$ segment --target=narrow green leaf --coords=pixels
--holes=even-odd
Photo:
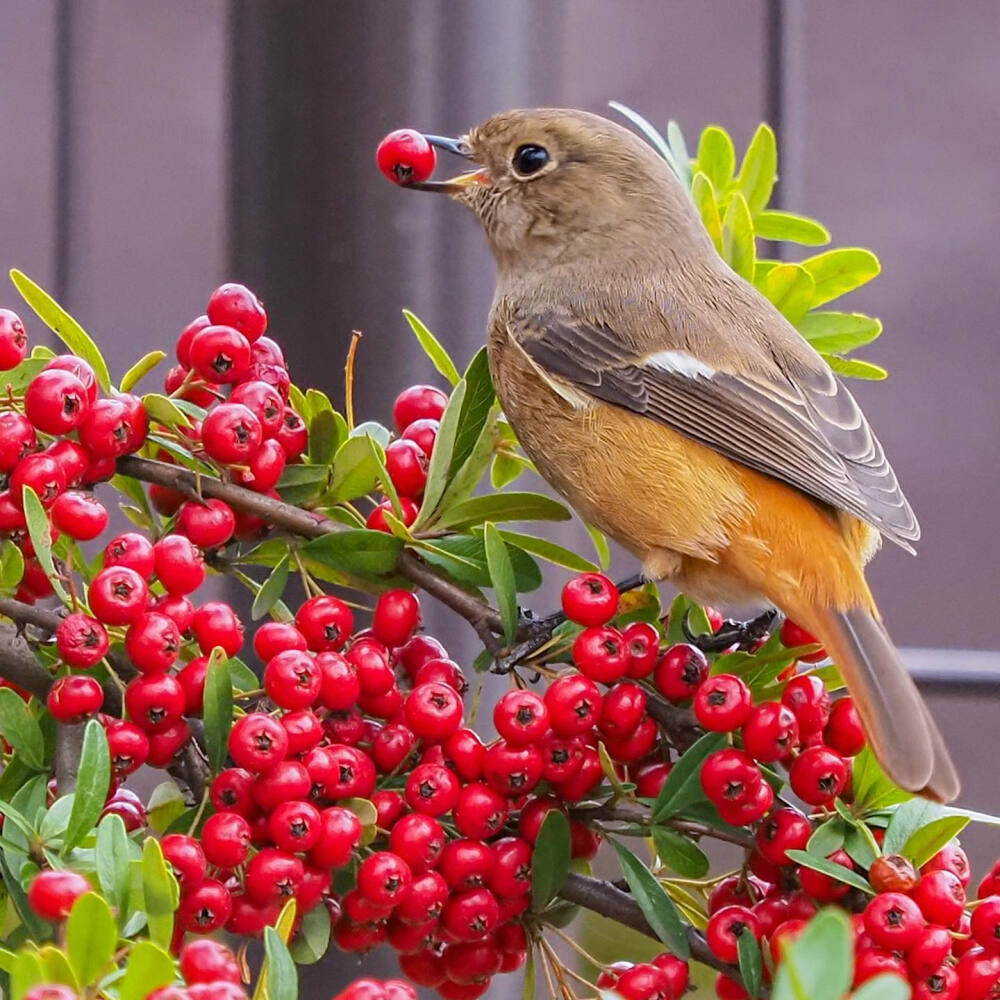
[[[301,927],[290,945],[290,952],[297,965],[315,964],[324,956],[329,946],[331,927],[330,915],[326,906],[319,905],[308,911],[303,918]]]
[[[95,865],[98,881],[102,892],[112,906],[121,912],[124,910],[129,891],[129,864],[131,860],[130,844],[123,820],[117,814],[108,814],[98,824],[95,854]]]
[[[775,241],[785,241],[810,246],[824,245],[830,241],[830,235],[824,226],[814,219],[784,211],[769,209],[755,215],[754,222],[757,237]]]
[[[690,188],[691,183],[692,167],[690,155],[681,129],[678,123],[671,119],[668,123],[666,136],[668,145],[673,156],[675,169],[685,187]]]
[[[289,574],[289,560],[286,555],[273,569],[259,590],[253,602],[251,613],[252,619],[256,621],[268,614],[284,593],[285,588]]]
[[[883,848],[886,854],[900,854],[911,837],[923,827],[944,815],[943,806],[924,798],[914,798],[897,806],[886,828]]]
[[[215,647],[212,652],[206,674],[204,693],[204,707],[203,712],[206,750],[212,772],[217,773],[222,767],[226,759],[229,733],[232,725],[233,709],[232,682],[227,655],[221,647]]]
[[[150,419],[169,427],[187,427],[191,426],[191,420],[180,404],[180,400],[174,400],[160,393],[151,392],[144,395],[142,400]]]
[[[912,833],[905,843],[900,853],[908,857],[918,869],[925,864],[947,844],[961,833],[970,821],[968,817],[945,815],[928,823]]]
[[[348,437],[346,422],[341,414],[335,411],[324,394],[320,394],[328,405],[320,408],[311,415],[308,422],[308,455],[310,463],[324,467],[329,466],[338,448]]]
[[[735,149],[731,138],[724,129],[713,125],[705,128],[701,134],[696,157],[696,167],[705,173],[715,189],[720,192],[724,192],[732,180],[735,167]]]
[[[709,860],[700,847],[690,839],[667,827],[657,826],[652,829],[653,841],[660,861],[681,877],[699,879],[703,878],[709,870]]]
[[[546,539],[514,531],[501,530],[500,534],[505,541],[547,561],[576,572],[594,572],[598,570],[597,564],[578,555],[573,551]]]
[[[525,968],[524,983],[522,991],[522,1000],[536,1000],[536,968],[533,945],[528,948]]]
[[[829,908],[822,911],[812,920],[799,937],[784,949],[782,960],[777,967],[771,1000],[841,1000],[850,987],[853,975],[853,944],[849,919],[842,910]]]
[[[55,569],[52,552],[52,534],[47,514],[38,496],[30,486],[22,486],[23,509],[30,538],[35,549],[36,557],[58,596],[64,604],[68,604],[69,600]]]
[[[151,837],[143,842],[141,865],[142,907],[148,915],[148,924],[151,939],[164,948],[170,947],[173,929],[173,915],[179,901],[179,887],[163,856],[159,841]]]
[[[722,221],[716,196],[711,182],[706,174],[700,171],[696,171],[693,178],[691,190],[692,199],[700,215],[706,230],[719,254],[723,256]]]
[[[145,1000],[154,990],[173,982],[176,974],[174,961],[168,952],[150,941],[142,940],[135,942],[130,951],[124,977],[119,988],[119,1000]]]
[[[19,547],[7,538],[0,542],[0,588],[11,591],[18,586],[23,576],[25,565],[24,557]]]
[[[312,559],[328,567],[338,571],[372,577],[383,576],[392,573],[404,544],[400,539],[384,532],[365,529],[347,529],[340,532],[322,536],[308,543],[302,550]]]
[[[808,853],[817,857],[824,858],[828,857],[843,846],[846,833],[845,822],[839,817],[834,817],[817,827],[810,837],[806,848]]]
[[[37,314],[69,348],[71,352],[87,361],[94,370],[98,383],[105,393],[109,393],[111,388],[110,377],[106,363],[100,351],[94,342],[78,323],[44,290],[19,270],[13,269],[10,273],[12,281],[24,299]]]
[[[824,252],[802,261],[802,265],[811,275],[815,282],[814,306],[822,305],[865,284],[880,273],[881,267],[877,257],[869,250],[861,248],[839,248]]]
[[[859,868],[867,870],[879,855],[880,850],[867,828],[862,824],[851,824],[846,831],[843,847],[846,852]]]
[[[843,354],[872,342],[882,334],[882,322],[876,318],[860,313],[848,313],[832,311],[814,311],[808,313],[796,324],[799,331],[819,353],[830,354]]]
[[[187,805],[184,795],[176,783],[172,780],[167,780],[157,785],[150,794],[146,808],[148,824],[152,829],[161,834],[167,832],[175,820],[187,811]]]
[[[122,378],[120,388],[122,392],[130,392],[137,383],[146,375],[154,369],[166,358],[166,352],[156,350],[148,353],[129,369]]]
[[[335,501],[352,500],[372,492],[376,485],[379,473],[378,465],[374,458],[367,436],[355,436],[351,435],[337,450],[333,462],[333,471],[329,491],[330,498]]]
[[[735,192],[730,200],[724,216],[722,233],[723,243],[723,257],[733,270],[748,281],[752,281],[755,275],[756,255],[753,226],[748,206],[741,193]]]
[[[684,925],[674,903],[659,882],[648,869],[627,847],[616,841],[612,841],[622,870],[636,902],[658,938],[677,956],[686,960],[690,958],[690,948]]]
[[[449,480],[453,478],[471,455],[488,420],[496,398],[489,367],[487,352],[484,346],[473,358],[461,380],[468,386],[462,402],[459,422],[456,430],[454,447],[449,466]],[[437,452],[437,440],[433,451]]]
[[[457,582],[469,588],[482,588],[491,586],[491,580],[487,566],[484,540],[482,530],[472,534],[459,534],[446,536],[435,540],[432,546],[421,542],[419,549],[426,562],[448,574]],[[508,545],[508,552],[514,572],[517,593],[525,593],[535,590],[541,585],[542,577],[537,563],[525,552],[516,546]]]
[[[73,808],[63,842],[63,854],[77,846],[98,821],[106,800],[111,778],[111,764],[109,747],[104,729],[95,718],[86,722],[74,796]]]
[[[273,927],[265,927],[264,937],[267,984],[265,994],[268,1000],[298,1000],[298,977],[294,962],[285,943]]]
[[[851,994],[851,1000],[910,1000],[912,994],[910,986],[904,978],[894,973],[883,973],[866,981]]]
[[[650,143],[668,163],[680,179],[681,175],[671,149],[658,130],[643,116],[629,107],[617,101],[610,101],[609,106],[629,120],[646,138]]]
[[[458,530],[480,525],[486,521],[565,521],[571,519],[571,514],[563,504],[542,494],[527,492],[508,492],[469,498],[459,503],[444,512],[438,523],[443,527]]]
[[[423,528],[429,523],[446,488],[455,448],[455,441],[459,426],[460,417],[467,390],[467,382],[463,378],[454,388],[442,416],[428,468],[428,472],[421,509],[412,527],[415,531]]]
[[[507,547],[494,524],[487,521],[484,526],[484,541],[487,566],[503,624],[506,639],[510,644],[516,638],[518,623],[517,593],[513,569]]]
[[[870,895],[874,895],[874,891],[865,878],[856,872],[826,858],[820,858],[801,850],[790,850],[786,852],[789,859],[803,866],[829,876],[839,881],[857,888]]]
[[[532,907],[535,912],[541,912],[555,897],[567,877],[571,859],[571,839],[568,819],[560,809],[551,809],[545,816],[537,836],[532,856]]]
[[[17,954],[13,962],[10,972],[10,992],[11,1000],[24,1000],[25,995],[33,988],[46,983],[46,977],[39,956],[34,952],[27,949],[21,949]]]
[[[88,892],[77,899],[72,908],[67,922],[67,951],[70,963],[78,981],[84,985],[96,982],[112,961],[115,952],[118,936],[116,925],[107,902],[96,893]]]
[[[710,754],[724,747],[727,743],[725,734],[712,732],[704,735],[684,753],[674,765],[662,787],[651,810],[651,817],[654,823],[658,823],[678,813],[702,797],[700,782],[701,765]]]
[[[57,838],[61,838],[67,829],[75,797],[73,793],[60,795],[42,816],[39,828],[39,836],[42,841],[47,843]]]
[[[899,788],[889,779],[873,754],[869,746],[865,746],[854,759],[852,780],[855,806],[867,812],[877,811],[913,798],[913,796]]]
[[[407,309],[403,309],[403,315],[424,351],[438,372],[447,379],[452,386],[457,385],[461,377],[449,354],[426,326],[414,313]]]
[[[888,374],[886,370],[880,366],[864,361],[856,359],[846,359],[831,355],[824,355],[825,359],[830,366],[838,375],[872,381],[884,380]]]
[[[22,698],[10,688],[0,688],[0,730],[7,741],[17,752],[23,762],[36,770],[45,769],[45,752],[43,735],[39,724]]]
[[[777,176],[777,152],[774,132],[765,122],[758,126],[745,154],[736,183],[746,199],[751,215],[755,216],[762,211],[770,199]]]
[[[799,323],[809,310],[814,295],[814,282],[812,277],[801,265],[791,263],[777,265],[769,271],[764,281],[763,290],[765,295],[793,325]]]
[[[606,536],[599,528],[584,522],[584,526],[591,540],[597,555],[599,565],[602,570],[606,571],[610,565],[611,558],[610,545]]]
[[[738,959],[740,974],[747,992],[752,999],[760,996],[763,983],[763,969],[760,945],[751,933],[743,933],[737,938]]]

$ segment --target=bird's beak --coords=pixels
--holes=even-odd
[[[472,185],[479,184],[490,184],[491,180],[485,168],[477,168],[447,180],[414,182],[406,186],[420,190],[441,192],[451,194],[460,194]],[[425,138],[433,146],[468,160],[474,159],[472,149],[464,138],[452,138],[425,134]]]

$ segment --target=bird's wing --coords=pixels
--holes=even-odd
[[[640,356],[609,327],[560,314],[519,317],[509,328],[512,338],[544,376],[598,399],[656,420],[746,466],[769,475],[866,522],[910,552],[921,531],[878,441],[854,399],[825,364],[801,366],[793,378],[777,369],[771,376],[747,375],[716,369],[682,350],[665,350]]]

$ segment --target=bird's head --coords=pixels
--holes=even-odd
[[[620,251],[638,242],[645,245],[651,231],[665,244],[690,237],[693,206],[665,161],[648,144],[628,130],[600,116],[570,109],[511,110],[495,115],[457,140],[428,135],[431,144],[468,159],[476,168],[452,179],[410,185],[416,188],[444,192],[474,210],[500,266],[533,266],[578,255],[585,256]]]

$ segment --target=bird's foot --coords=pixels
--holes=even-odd
[[[716,633],[695,634],[691,631],[687,613],[681,626],[685,636],[690,643],[705,653],[719,653],[734,648],[748,651],[768,635],[778,616],[776,609],[768,609],[754,618],[744,621],[725,620]]]

